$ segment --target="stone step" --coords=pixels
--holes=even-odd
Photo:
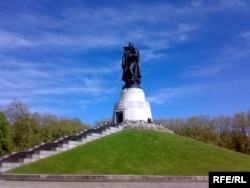
[[[0,167],[0,172],[4,172],[12,169],[17,167],[19,166],[14,166],[16,167]],[[23,165],[22,163],[20,166]]]
[[[91,133],[90,137],[91,136],[94,140],[95,139],[99,138],[103,136],[102,134],[95,133]]]
[[[108,135],[119,131],[123,130],[123,127],[121,126],[117,126],[119,127],[112,127],[108,128],[104,131],[103,132],[102,134],[104,135]]]
[[[39,160],[40,159],[34,158],[20,158],[22,159],[18,159],[19,164],[20,163],[24,163],[25,164]]]
[[[51,155],[58,153],[58,152],[50,150],[38,150],[40,151],[35,151],[34,154],[45,155],[45,156],[48,155],[48,156]]]
[[[71,148],[61,147],[53,147],[52,146],[51,151],[55,151],[59,153],[65,151],[69,150]]]
[[[112,132],[107,130],[102,132],[103,136],[108,136],[106,135],[112,134]]]
[[[81,144],[82,143],[78,141],[74,141],[68,140],[70,141],[64,141],[65,144],[68,144],[73,146],[77,146]]]
[[[117,132],[122,130],[122,129],[114,127],[110,127],[110,131],[113,133]]]
[[[86,137],[83,137],[79,138],[76,140],[82,144],[84,144],[86,141],[87,140]]]
[[[19,163],[12,163],[4,162],[0,164],[1,167],[4,168],[11,168],[9,169],[14,168],[21,166],[22,164],[18,162]]]
[[[69,149],[77,146],[75,145],[68,144],[64,143],[61,143],[60,145],[59,143],[57,147],[68,148]]]
[[[27,157],[27,158],[36,159],[40,159],[48,157],[54,154],[29,154]],[[55,154],[57,153],[53,153]]]

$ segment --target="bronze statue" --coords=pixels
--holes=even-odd
[[[125,47],[124,48],[124,53],[122,59],[122,66],[123,72],[122,79],[125,83],[126,84],[122,87],[125,88],[132,88],[132,87],[136,88],[140,88],[141,79],[140,64],[140,56],[139,52],[130,41],[129,44],[129,45]]]

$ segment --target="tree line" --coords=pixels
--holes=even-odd
[[[155,122],[163,125],[172,130],[176,133],[184,136],[193,138],[197,140],[212,144],[239,152],[245,153],[246,154],[250,154],[250,109],[249,111],[236,113],[232,116],[228,116],[222,115],[217,117],[211,118],[208,116],[195,116],[187,118],[172,118],[166,119],[162,118],[160,119],[156,119]]]
[[[30,112],[29,107],[20,100],[16,98],[5,108],[1,110],[0,115],[0,155],[6,154],[10,152],[17,152],[22,151],[29,148],[42,143],[46,143],[54,141],[61,137],[68,136],[76,133],[85,129],[90,128],[90,126],[82,123],[78,118],[71,119],[64,117],[59,118],[52,114],[41,114],[37,112],[33,113]]]
[[[37,112],[33,113],[30,112],[28,106],[18,99],[14,99],[5,109],[0,110],[0,155],[15,151],[16,152],[24,150],[39,144],[51,142],[67,135],[71,135],[85,129],[90,128],[90,126],[82,123],[78,118],[71,119],[64,117],[58,118],[57,116],[50,114],[41,114]],[[236,113],[232,116],[226,116],[224,115],[212,118],[200,115],[187,118],[163,118],[155,119],[154,122],[162,125],[172,130],[177,134],[193,138],[197,140],[205,142],[247,154],[250,154],[250,109],[249,111]],[[96,122],[97,126],[107,120],[101,120]]]

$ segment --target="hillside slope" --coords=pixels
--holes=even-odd
[[[208,175],[208,171],[249,171],[250,167],[250,156],[201,142],[181,136],[162,132],[150,131],[137,131],[127,130],[107,136],[86,144],[59,154],[9,171],[9,173],[50,174],[112,174],[143,175]]]

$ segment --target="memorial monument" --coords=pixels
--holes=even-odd
[[[145,95],[143,90],[140,85],[141,83],[141,76],[142,78],[140,67],[140,57],[139,50],[134,47],[133,43],[129,42],[128,46],[123,47],[124,49],[124,53],[122,59],[122,79],[125,83],[121,90],[120,97],[120,101],[115,104],[114,109],[112,121],[115,123],[119,123],[127,120],[130,121],[148,121],[152,119],[151,108],[150,110],[150,105],[145,99]]]

